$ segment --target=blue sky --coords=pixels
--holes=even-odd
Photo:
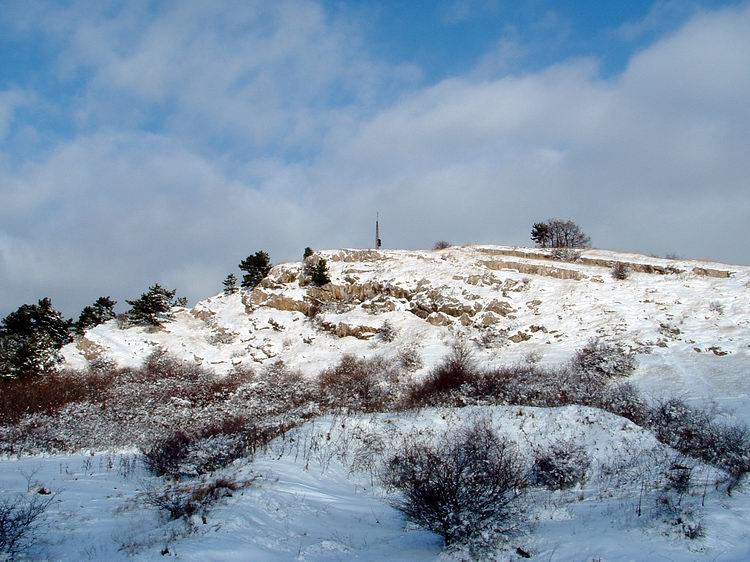
[[[598,247],[750,263],[744,232],[750,210],[749,169],[750,9],[748,2],[634,1],[610,2],[467,0],[438,2],[396,1],[101,1],[38,2],[10,0],[0,10],[0,197],[0,315],[47,295],[70,316],[101,295],[133,299],[155,281],[173,287],[194,301],[219,291],[221,280],[248,254],[265,247],[276,261],[296,260],[305,246],[325,248],[369,246],[373,213],[381,212],[386,247],[429,247],[437,238],[459,243],[527,244],[532,222],[555,216],[578,220]]]

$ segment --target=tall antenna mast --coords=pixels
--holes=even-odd
[[[375,249],[380,249],[382,245],[382,242],[380,238],[379,221],[379,213],[376,213],[375,237]]]

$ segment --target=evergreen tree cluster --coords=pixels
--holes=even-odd
[[[128,314],[128,319],[131,324],[141,325],[160,326],[164,322],[172,319],[171,307],[183,304],[177,303],[174,299],[177,290],[168,290],[157,283],[149,288],[147,292],[143,294],[139,299],[125,301],[132,306]]]
[[[314,252],[310,247],[306,247],[303,256],[303,275],[309,278],[313,285],[318,286],[323,286],[331,281],[326,260]]]
[[[71,330],[73,324],[71,320],[63,318],[62,314],[53,307],[50,298],[43,298],[35,305],[24,305],[4,318],[0,327],[0,377],[14,377],[47,370],[55,366],[61,359],[59,352],[62,346],[72,341]]]
[[[239,269],[245,272],[241,285],[244,288],[253,288],[258,285],[271,269],[272,266],[268,252],[263,251],[259,251],[254,254],[247,257],[239,264]]]
[[[116,302],[108,296],[99,298],[90,306],[84,307],[75,326],[75,330],[78,335],[82,335],[88,330],[96,326],[116,317],[114,309]]]

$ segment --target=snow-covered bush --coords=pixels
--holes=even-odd
[[[331,408],[358,411],[375,411],[385,409],[387,400],[392,397],[389,386],[398,379],[398,369],[393,362],[377,356],[368,359],[360,358],[350,354],[345,354],[337,365],[323,371],[320,375],[319,380],[320,390],[324,403]]]
[[[404,371],[409,372],[413,372],[422,368],[423,364],[422,358],[417,347],[413,345],[407,345],[398,350],[396,358],[399,364]]]
[[[585,481],[587,473],[591,463],[589,455],[584,447],[568,439],[562,439],[546,447],[534,451],[534,461],[531,472],[531,482],[553,490],[560,490],[570,488]]]
[[[713,301],[709,303],[709,309],[710,311],[718,316],[720,316],[724,313],[725,309],[724,305],[721,302],[717,301]]]
[[[653,406],[650,413],[649,425],[659,441],[669,445],[678,450],[699,458],[705,457],[705,447],[710,435],[711,417],[707,411],[692,407],[683,400],[678,398],[670,398],[660,401]]]
[[[582,348],[577,351],[571,363],[571,368],[576,371],[601,375],[608,378],[630,375],[635,369],[636,365],[635,356],[620,346],[608,343],[598,339],[592,339]]]
[[[471,394],[471,387],[477,380],[481,373],[469,343],[463,339],[457,339],[452,344],[449,352],[446,356],[429,374],[423,381],[415,384],[409,389],[405,400],[407,407],[416,407],[432,405],[459,405],[463,403],[461,396],[465,394]]]
[[[231,496],[233,492],[249,486],[252,482],[238,482],[223,475],[205,480],[183,484],[173,483],[167,484],[162,487],[149,487],[140,497],[143,504],[157,508],[171,520],[183,519],[188,522],[194,516],[200,515],[205,523],[207,517],[210,510],[220,499]]]
[[[613,279],[618,280],[624,280],[628,278],[630,274],[630,267],[625,263],[616,261],[612,263],[610,269],[610,273]]]
[[[378,333],[380,339],[385,342],[393,342],[398,335],[398,329],[390,321],[386,319],[383,323]]]
[[[447,432],[433,444],[425,441],[421,434],[408,438],[386,463],[383,474],[384,484],[402,493],[393,504],[411,520],[442,536],[447,545],[465,544],[478,548],[497,540],[498,536],[518,527],[523,507],[521,500],[526,488],[525,471],[516,445],[498,435],[486,419],[479,419],[463,427]]]
[[[0,560],[14,560],[33,546],[40,538],[44,530],[44,517],[46,511],[55,498],[55,494],[30,493],[25,495],[20,494],[10,497],[0,498]]]
[[[550,252],[549,256],[553,259],[557,261],[561,261],[571,263],[573,263],[579,260],[583,252],[568,248],[555,248]]]
[[[672,398],[657,403],[652,409],[648,424],[660,441],[687,455],[722,468],[728,475],[726,491],[729,495],[744,475],[750,472],[750,432],[747,427],[741,424],[733,424],[714,420],[710,412],[687,404],[682,399]]]
[[[282,427],[257,427],[250,424],[247,419],[240,417],[229,417],[217,423],[211,424],[192,434],[179,430],[164,438],[158,440],[149,446],[142,449],[144,464],[151,473],[158,476],[166,476],[176,479],[186,476],[194,476],[206,474],[228,466],[236,460],[252,454],[286,430]]]
[[[276,361],[262,369],[255,377],[252,385],[236,398],[262,404],[264,411],[273,415],[308,405],[315,410],[320,399],[318,389],[314,382],[303,376],[301,372],[290,368],[281,361]]]
[[[600,408],[628,419],[640,426],[646,426],[649,419],[649,407],[637,388],[632,384],[627,382],[611,385],[606,388],[595,405]]]

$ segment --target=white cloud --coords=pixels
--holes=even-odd
[[[750,263],[750,254],[742,236],[750,210],[750,138],[746,100],[750,98],[750,6],[694,16],[684,27],[634,56],[621,76],[603,79],[593,59],[570,60],[537,72],[495,78],[490,74],[455,78],[405,94],[387,105],[376,89],[392,86],[396,70],[361,62],[356,37],[349,53],[343,24],[329,21],[314,4],[294,3],[244,43],[233,30],[256,26],[252,15],[232,21],[208,4],[180,3],[140,30],[121,18],[99,33],[80,24],[64,54],[73,73],[78,63],[95,70],[85,103],[95,116],[108,90],[154,104],[169,99],[169,126],[156,135],[111,120],[27,163],[0,171],[0,276],[4,288],[0,301],[3,312],[48,294],[71,314],[102,294],[131,299],[157,280],[194,299],[218,292],[222,278],[246,255],[265,247],[276,261],[298,258],[302,248],[371,245],[374,214],[379,210],[387,247],[426,247],[436,241],[526,244],[532,222],[554,216],[576,219],[599,246]],[[248,135],[267,149],[250,153],[241,165],[202,146],[226,128]],[[305,146],[310,152],[292,162],[277,145]],[[349,100],[318,105],[318,97],[329,98],[340,83]],[[306,22],[296,38],[289,34],[300,17]],[[106,23],[107,15],[93,15],[93,21]]]
[[[383,97],[383,92],[418,80],[419,72],[409,66],[391,67],[377,63],[362,45],[354,22],[332,19],[318,3],[302,0],[282,2],[204,2],[200,0],[187,0],[155,5],[157,11],[109,2],[106,9],[90,9],[90,2],[74,3],[72,8],[50,7],[42,20],[61,46],[60,69],[66,75],[93,73],[77,111],[85,125],[126,124],[118,119],[123,111],[128,112],[138,126],[156,114],[174,134],[197,137],[215,136],[247,141],[251,146],[263,148],[314,147],[328,130],[354,115],[368,114]],[[140,115],[132,110],[134,106],[141,109]]]
[[[21,107],[28,102],[27,97],[22,91],[15,89],[4,91],[0,91],[0,141],[4,140],[9,133],[17,111]]]
[[[748,249],[734,237],[750,210],[750,193],[747,189],[750,118],[745,106],[750,94],[750,7],[696,16],[688,25],[634,57],[623,74],[610,80],[601,78],[594,63],[584,60],[570,61],[537,73],[487,80],[453,79],[420,91],[365,123],[352,139],[320,165],[325,183],[358,190],[339,202],[340,208],[382,209],[384,218],[398,225],[391,230],[395,242],[424,245],[437,238],[526,244],[528,227],[533,220],[562,215],[578,219],[600,246],[645,251],[678,251],[682,254],[750,263]]]

